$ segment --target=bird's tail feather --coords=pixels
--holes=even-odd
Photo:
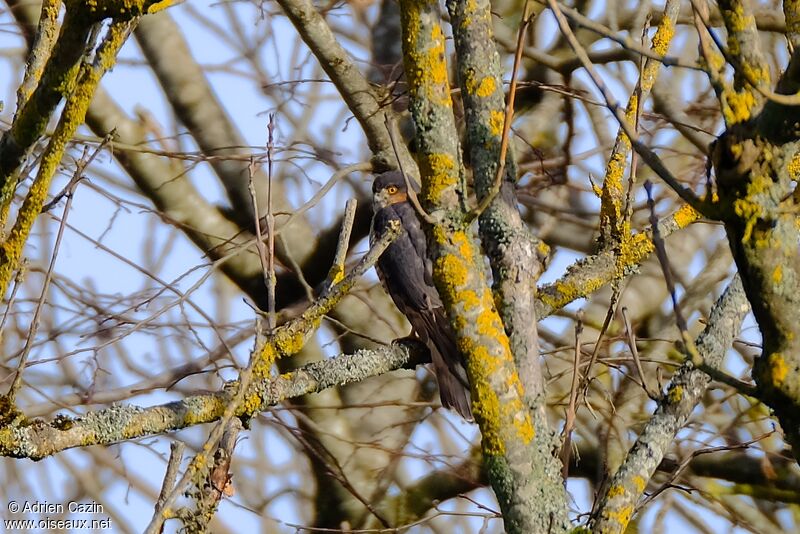
[[[467,421],[473,421],[473,417],[471,407],[471,397],[469,388],[463,384],[457,375],[453,373],[447,364],[442,360],[442,356],[438,352],[438,350],[432,350],[432,359],[434,364],[434,368],[439,388],[442,405],[446,408],[454,410]]]
[[[456,344],[452,330],[449,325],[442,309],[438,308],[434,316],[435,327],[429,329],[430,338],[434,346],[431,351],[432,360],[439,387],[441,400],[444,407],[454,410],[467,420],[472,422],[471,400],[470,387],[462,356]]]
[[[473,421],[471,406],[471,399],[469,382],[461,353],[457,346],[454,334],[442,308],[429,308],[419,312],[406,314],[416,334],[429,348],[436,378],[439,386],[441,402],[444,407],[455,411],[467,421]]]

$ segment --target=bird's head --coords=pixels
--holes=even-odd
[[[397,171],[391,171],[379,175],[375,177],[372,188],[373,192],[373,209],[375,212],[387,206],[408,201],[408,193],[406,183],[402,174]]]

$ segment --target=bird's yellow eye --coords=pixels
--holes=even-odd
[[[398,188],[395,186],[389,186],[387,189],[388,193],[391,195],[393,195],[397,193],[398,192]]]

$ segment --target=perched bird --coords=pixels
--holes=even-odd
[[[417,337],[429,348],[443,406],[454,410],[467,420],[472,420],[469,384],[462,356],[456,344],[455,337],[446,316],[441,299],[433,283],[431,262],[427,255],[427,240],[416,211],[409,201],[407,188],[403,174],[393,171],[376,176],[373,183],[373,217],[370,239],[374,243],[394,220],[398,220],[403,230],[399,237],[387,248],[376,264],[378,276],[397,307],[408,319]]]

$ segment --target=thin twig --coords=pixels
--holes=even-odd
[[[350,199],[346,202],[343,219],[334,260],[328,274],[323,294],[325,294],[337,283],[343,278],[345,271],[345,262],[349,246],[350,235],[351,235],[356,213],[357,203],[357,199]]]
[[[355,172],[361,171],[365,172],[373,170],[370,162],[360,162],[342,168],[333,173],[327,182],[305,203],[291,214],[288,219],[282,222],[281,226],[275,230],[275,236],[281,235],[283,230],[291,224],[296,219],[318,204],[331,189],[341,180],[346,176]]]
[[[255,343],[248,365],[240,374],[235,394],[227,403],[223,413],[201,449],[203,451],[195,457],[181,479],[175,486],[165,501],[164,510],[170,509],[177,498],[190,483],[194,474],[204,465],[208,465],[207,456],[210,450],[214,450],[222,435],[227,424],[237,411],[250,387],[253,378],[255,364],[260,361],[264,347],[268,341],[264,339],[261,325],[257,321]],[[328,295],[320,298],[305,311],[303,315],[291,323],[284,324],[281,328],[298,329],[302,335],[303,329],[316,323],[321,317],[334,303],[339,301],[353,286],[355,282],[366,270],[372,266],[400,232],[400,225],[395,221],[374,244],[367,253],[344,279],[335,285]],[[166,518],[164,513],[154,516],[144,534],[158,534]]]
[[[399,155],[391,121],[388,114],[385,117],[385,124],[396,159],[400,171],[405,181],[407,190],[407,195],[412,205],[420,217],[429,224],[434,224],[436,221],[431,215],[426,212],[419,202],[414,185],[411,182],[403,167],[402,161]]]
[[[581,354],[581,341],[580,337],[583,329],[583,323],[581,318],[581,314],[579,314],[574,331],[575,348],[574,353],[572,378],[571,382],[569,402],[566,413],[565,422],[563,433],[563,442],[559,457],[562,463],[562,477],[566,485],[568,479],[569,469],[569,462],[571,451],[571,434],[576,417],[577,406],[577,401],[579,390],[579,383],[582,379],[580,370]]]
[[[290,214],[273,233],[276,238],[283,235],[284,230],[288,228],[292,223],[312,208],[318,205],[328,192],[341,180],[348,175],[358,171],[366,172],[372,170],[372,165],[367,162],[360,162],[342,168],[333,173],[326,183],[306,202]],[[255,237],[244,242],[231,247],[230,249],[226,249],[226,259],[232,258],[241,252],[250,248],[254,243]],[[247,231],[243,230],[233,236],[213,247],[217,249],[233,244],[235,239]],[[262,222],[260,218],[259,223],[266,224],[266,217],[264,217]],[[210,255],[211,251],[205,254]],[[261,241],[265,239],[263,235]]]
[[[633,214],[633,205],[632,201],[634,188],[637,179],[638,161],[638,153],[634,151],[631,156],[628,186],[623,214],[625,222],[630,222]],[[646,61],[642,55],[638,64],[639,74],[633,93],[636,103],[634,114],[634,122],[633,127],[638,135],[639,129],[642,105],[643,105],[642,98],[643,94],[642,83]],[[643,48],[645,46],[650,20],[648,17],[642,29],[641,39]]]
[[[621,313],[626,331],[626,338],[631,352],[635,367],[640,378],[641,386],[650,399],[658,401],[660,395],[655,394],[649,389],[636,344],[635,333],[634,333],[628,316],[626,307],[622,307]]]
[[[10,311],[13,307],[18,290],[22,283],[26,272],[28,263],[26,258],[23,258],[18,268],[14,278],[14,284],[7,304],[0,322],[0,340],[2,340],[2,334]]]
[[[240,405],[250,387],[253,377],[255,364],[260,360],[262,350],[266,340],[261,334],[262,326],[257,318],[255,329],[256,333],[254,347],[247,367],[240,372],[235,394],[227,404],[224,412],[210,433],[200,451],[192,460],[181,478],[174,486],[164,500],[160,513],[155,513],[144,534],[156,534],[162,531],[164,522],[167,518],[166,511],[172,508],[178,496],[184,492],[191,482],[196,473],[209,465],[208,456],[216,448],[236,411]]]
[[[657,61],[668,67],[675,66],[692,70],[703,70],[701,65],[684,62],[679,57],[673,56],[661,56],[650,48],[638,43],[626,32],[618,33],[588,17],[582,14],[575,9],[565,5],[561,5],[560,9],[566,17],[570,18],[575,24],[621,45],[621,50],[635,53],[643,57]],[[561,63],[571,62],[573,58],[561,59]],[[541,3],[546,3],[546,0],[536,0]]]
[[[272,209],[272,179],[274,143],[273,139],[275,114],[269,114],[268,139],[266,146],[266,151],[268,164],[267,205],[267,212],[265,219],[267,236],[267,246],[265,247],[261,229],[261,224],[254,181],[256,166],[255,159],[252,157],[248,167],[249,173],[248,187],[253,207],[254,224],[256,236],[256,243],[267,293],[268,308],[267,314],[268,329],[270,333],[276,328],[275,291],[276,279],[274,262],[275,236],[275,221]]]
[[[370,499],[363,495],[350,481],[347,475],[346,469],[342,466],[336,456],[329,451],[319,440],[314,438],[311,434],[303,432],[299,429],[286,427],[293,436],[316,461],[324,466],[327,474],[339,482],[347,492],[360,502],[366,509],[371,514],[387,529],[391,528],[391,524],[378,507]]]
[[[777,431],[771,430],[747,441],[730,445],[703,448],[692,451],[669,475],[668,480],[664,482],[661,486],[643,498],[636,506],[636,510],[642,510],[665,490],[673,486],[674,481],[688,468],[693,460],[699,456],[712,453],[725,452],[750,448],[750,446],[771,436]]]
[[[75,184],[83,178],[82,173],[74,173],[70,180],[61,191],[55,194],[51,200],[42,207],[41,213],[45,213],[53,208],[65,197],[73,192]],[[85,162],[79,163],[84,171],[89,166],[103,149],[111,143],[116,133],[116,129],[113,130],[107,134]]]
[[[155,505],[154,515],[160,513],[163,507],[167,497],[174,486],[178,475],[180,466],[185,448],[184,442],[176,440],[170,444],[170,455],[160,493]]]
[[[280,241],[280,245],[284,251],[283,255],[283,259],[293,271],[297,279],[303,288],[308,302],[314,301],[314,289],[306,278],[300,265],[291,252],[291,246],[288,240],[281,234],[276,233],[276,238]]]
[[[699,51],[707,67],[705,71],[709,79],[712,86],[719,97],[724,89],[725,82],[722,78],[718,69],[714,68],[715,62],[713,58],[713,54],[712,43],[709,30],[705,23],[708,13],[708,5],[704,2],[700,3],[690,0],[692,5],[693,17],[693,22],[698,35],[699,43]],[[711,190],[706,194],[711,198]]]
[[[13,381],[6,396],[8,401],[13,404],[17,393],[22,383],[23,372],[25,368],[33,346],[33,342],[38,331],[41,313],[45,302],[63,237],[67,219],[70,211],[76,188],[83,177],[85,169],[104,148],[108,138],[89,155],[87,146],[84,150],[84,157],[76,163],[76,168],[65,192],[67,198],[51,258],[42,288],[30,326],[24,347],[18,361],[16,373]]]
[[[257,195],[254,183],[254,178],[256,171],[256,163],[254,158],[252,158],[248,167],[249,178],[248,187],[253,206],[255,237],[255,244],[257,249],[262,270],[262,275],[264,279],[265,287],[269,287],[269,279],[268,262],[265,244],[262,236],[261,225],[258,206]]]
[[[226,338],[214,321],[202,307],[188,297],[205,282],[222,263],[236,254],[233,254],[209,265],[210,269],[200,280],[185,292],[177,288],[178,282],[201,267],[194,267],[176,278],[173,282],[168,282],[147,269],[143,268],[129,258],[117,252],[68,223],[66,223],[67,229],[86,240],[99,249],[163,286],[164,290],[159,290],[158,295],[163,291],[169,290],[176,295],[178,299],[137,324],[133,328],[119,337],[110,340],[92,350],[99,349],[111,345],[136,331],[152,321],[176,305],[180,305],[185,301],[204,319],[208,322],[209,326],[217,336],[223,346],[228,349],[228,354],[232,357],[232,350],[227,344]],[[142,305],[144,303],[136,303],[120,313],[125,313]],[[59,222],[63,220],[57,216],[50,214],[53,219]],[[67,356],[63,353],[59,358]],[[81,351],[79,349],[69,354]],[[154,300],[151,296],[149,300]]]
[[[661,266],[665,282],[672,301],[674,314],[676,319],[677,325],[683,337],[683,333],[688,331],[687,323],[681,311],[675,290],[674,282],[670,266],[663,239],[661,238],[657,223],[658,219],[655,213],[655,205],[652,194],[652,183],[648,180],[643,184],[648,196],[648,207],[650,211],[649,219],[652,225],[653,221],[657,222],[653,228],[653,242],[657,258]],[[693,342],[690,337],[689,343],[693,346]]]
[[[268,161],[267,218],[267,226],[269,257],[267,288],[268,312],[268,329],[271,334],[276,327],[276,300],[275,296],[277,279],[276,278],[274,260],[275,252],[275,221],[273,213],[272,200],[273,162],[275,120],[275,113],[269,114],[268,131],[267,156]]]
[[[585,392],[588,388],[591,377],[590,371],[597,360],[597,356],[604,337],[614,316],[619,300],[621,293],[620,288],[615,284],[612,293],[608,309],[592,352],[589,362],[588,362],[581,386],[581,391]]]

